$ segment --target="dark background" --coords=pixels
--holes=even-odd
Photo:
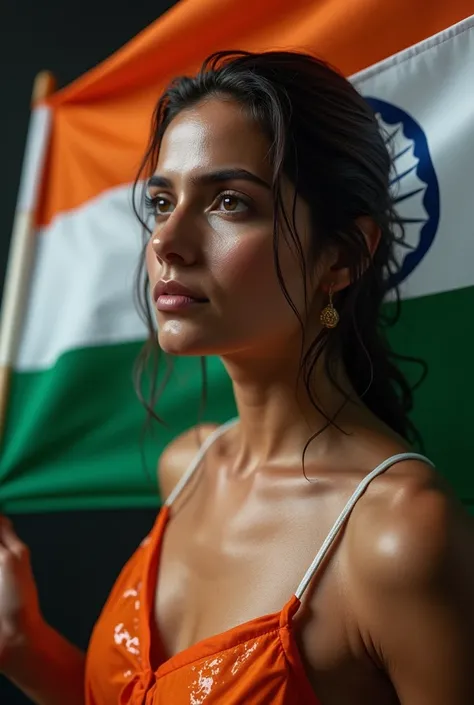
[[[111,0],[82,0],[78,4],[56,0],[0,0],[0,117],[0,173],[1,195],[0,220],[0,292],[3,285],[10,236],[29,117],[29,104],[34,77],[41,69],[50,69],[54,74],[61,88],[109,56],[174,4],[174,0],[143,0],[133,3],[118,3]],[[120,569],[150,528],[154,518],[153,510],[118,510],[19,515],[11,517],[20,536],[30,547],[42,605],[46,618],[65,635],[81,647],[86,647],[91,628]],[[0,676],[0,705],[24,705],[30,702]]]

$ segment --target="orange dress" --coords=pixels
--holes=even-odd
[[[370,473],[353,494],[294,594],[280,612],[257,618],[213,637],[205,639],[168,659],[158,636],[152,645],[155,596],[163,537],[170,517],[172,504],[198,466],[207,448],[230,424],[226,424],[209,437],[197,457],[160,512],[153,529],[123,569],[105,605],[92,635],[86,662],[86,705],[244,705],[319,705],[303,667],[294,636],[292,623],[303,593],[356,502],[372,479],[399,460],[411,458],[427,460],[415,454],[394,456]]]

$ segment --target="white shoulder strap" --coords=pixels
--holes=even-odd
[[[345,506],[329,533],[298,587],[295,593],[296,597],[300,600],[308,586],[337,536],[340,530],[348,518],[357,502],[374,478],[380,475],[395,464],[407,460],[418,460],[434,467],[432,462],[424,456],[416,453],[402,453],[390,457],[384,461],[365,477],[359,484]]]
[[[180,494],[201,463],[206,453],[212,444],[231,427],[238,422],[238,418],[235,418],[221,425],[206,438],[193,460],[176,485],[173,490],[169,495],[164,504],[170,507]]]

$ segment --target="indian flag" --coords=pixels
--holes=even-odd
[[[195,71],[205,56],[219,49],[298,49],[312,52],[342,69],[372,105],[390,142],[394,158],[393,186],[412,248],[404,253],[400,285],[404,300],[403,315],[391,338],[397,351],[427,360],[430,375],[417,393],[414,418],[424,438],[427,451],[467,504],[474,506],[474,475],[470,472],[471,442],[470,406],[474,388],[470,362],[474,354],[474,204],[474,19],[471,0],[434,0],[426,8],[407,0],[380,2],[373,0],[291,0],[183,0],[106,62],[34,107],[18,208],[19,235],[13,248],[3,307],[0,359],[5,378],[12,369],[0,461],[0,508],[10,513],[92,508],[149,507],[157,504],[155,465],[162,448],[177,432],[196,423],[199,414],[201,378],[199,360],[179,358],[157,411],[167,424],[143,440],[144,413],[133,392],[132,366],[145,337],[145,329],[134,308],[133,279],[142,243],[142,232],[132,213],[130,188],[146,143],[152,110],[161,90],[174,75]],[[230,384],[218,359],[208,360],[209,397],[204,418],[223,421],[236,413]],[[29,272],[24,316],[20,317],[18,277],[18,271]],[[33,212],[35,229],[32,238],[21,224]],[[17,342],[12,331],[21,328]]]

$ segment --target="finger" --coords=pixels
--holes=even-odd
[[[9,526],[11,526],[11,521],[4,515],[0,515],[0,545],[4,543],[3,537],[4,529]]]
[[[15,532],[11,523],[8,519],[6,522],[2,522],[1,534],[2,536],[2,542],[5,548],[13,553],[19,558],[27,553],[27,547],[19,538]]]
[[[0,544],[0,574],[2,569],[8,569],[12,564],[12,562],[17,560],[14,554],[3,545]]]

